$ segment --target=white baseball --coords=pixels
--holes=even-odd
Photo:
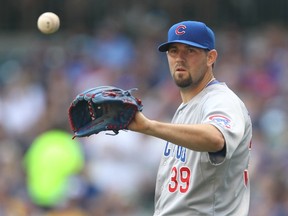
[[[59,29],[60,25],[60,20],[58,16],[54,13],[50,12],[46,12],[42,14],[41,14],[38,19],[37,24],[38,29],[43,33],[46,34],[51,34],[55,32]]]

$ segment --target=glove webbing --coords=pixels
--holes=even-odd
[[[90,116],[92,121],[96,119],[95,114],[92,103],[91,102],[91,101],[86,102],[88,103],[88,107]]]

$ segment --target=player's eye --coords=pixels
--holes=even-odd
[[[167,53],[172,56],[176,55],[178,51],[177,50],[176,48],[169,48],[169,51],[168,49]]]
[[[171,48],[167,51],[170,53],[174,53],[177,52],[176,48]]]
[[[191,47],[189,47],[188,49],[187,47],[187,52],[190,53],[195,53],[196,52],[195,48]]]

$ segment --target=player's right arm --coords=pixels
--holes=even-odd
[[[215,152],[219,151],[223,149],[225,145],[225,141],[223,136],[221,132],[214,126],[210,124],[179,124],[167,123],[151,120],[144,116],[142,112],[137,112],[133,121],[129,124],[128,129],[130,130],[159,138],[195,151]]]

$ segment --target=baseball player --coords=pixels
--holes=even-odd
[[[252,134],[252,124],[247,109],[239,97],[222,82],[216,80],[213,73],[213,68],[217,58],[217,52],[215,48],[215,40],[213,31],[202,22],[192,21],[183,21],[172,26],[168,32],[168,41],[162,44],[158,48],[160,52],[166,52],[171,75],[179,89],[182,101],[170,124],[148,119],[141,112],[137,112],[135,117],[128,127],[131,130],[163,139],[166,143],[158,171],[155,195],[155,209],[154,216],[237,216],[247,216],[249,208],[250,190],[248,171]]]

